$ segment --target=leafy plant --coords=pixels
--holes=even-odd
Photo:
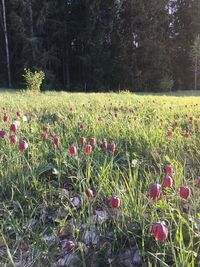
[[[33,92],[35,93],[40,92],[41,86],[43,81],[45,77],[45,75],[43,71],[35,71],[33,72],[29,69],[24,68],[25,73],[23,75],[24,79],[25,77],[26,85],[26,90],[29,91]]]

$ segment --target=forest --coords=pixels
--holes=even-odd
[[[34,70],[42,70],[45,74],[45,79],[42,90],[87,91],[115,91],[126,90],[140,92],[200,89],[199,65],[200,61],[200,0],[88,0],[0,0],[0,87],[23,88],[24,84],[23,75],[25,67]]]

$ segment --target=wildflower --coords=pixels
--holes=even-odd
[[[152,199],[155,200],[156,200],[160,198],[161,190],[161,185],[159,184],[153,184],[151,188],[151,193],[150,194]]]
[[[95,145],[96,143],[96,139],[94,138],[90,138],[89,143],[91,145]]]
[[[6,138],[6,132],[3,130],[1,130],[0,133],[0,137],[4,139]]]
[[[68,252],[69,252],[73,249],[75,245],[74,242],[69,240],[70,241],[66,241],[63,248]]]
[[[188,199],[188,197],[189,197],[191,192],[190,188],[182,186],[181,188],[180,186],[180,197],[184,199]]]
[[[9,118],[8,114],[4,113],[3,117],[3,121],[6,122],[8,122]]]
[[[87,189],[86,192],[87,197],[90,199],[92,199],[94,194],[93,195],[93,191],[91,189]]]
[[[77,152],[77,150],[75,146],[71,146],[69,149],[70,156],[75,156]]]
[[[21,151],[25,151],[28,147],[28,145],[26,141],[22,140],[20,140],[19,145],[19,150]]]
[[[17,141],[17,136],[13,135],[11,135],[10,138],[9,138],[11,143],[16,143]]]
[[[164,221],[160,222],[154,223],[152,228],[154,237],[156,241],[165,241],[167,239],[168,235],[168,228],[165,222]]]
[[[42,139],[45,140],[48,138],[48,134],[47,133],[43,133],[45,134],[42,134]]]
[[[172,175],[174,171],[172,165],[167,165],[164,169],[164,170],[167,175]]]
[[[55,146],[58,146],[59,144],[59,139],[56,137],[54,137],[53,141]]]
[[[104,152],[108,149],[107,148],[108,145],[106,140],[105,139],[102,143],[102,148]]]
[[[85,148],[85,153],[87,154],[91,154],[92,150],[92,146],[91,145],[87,145]]]
[[[120,204],[120,198],[117,196],[113,196],[109,201],[109,205],[114,208],[119,208]]]
[[[16,123],[12,123],[10,127],[10,130],[14,133],[18,132],[17,131],[17,124]]]
[[[110,151],[113,155],[114,154],[116,146],[115,143],[111,143],[110,146]]]
[[[163,187],[167,188],[168,187],[169,188],[173,186],[173,179],[169,176],[165,176],[163,182]]]
[[[84,144],[86,142],[86,138],[85,137],[81,137],[79,141],[80,141],[81,144]]]
[[[169,137],[173,137],[174,134],[173,131],[168,131],[167,136]]]

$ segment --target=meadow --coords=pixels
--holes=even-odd
[[[133,266],[156,267],[162,266],[196,267],[200,265],[200,94],[183,96],[179,93],[175,95],[157,95],[133,94],[126,92],[119,93],[93,94],[51,92],[34,95],[29,93],[11,92],[0,92],[1,123],[0,134],[0,267],[52,267],[56,266],[111,267],[129,267]]]

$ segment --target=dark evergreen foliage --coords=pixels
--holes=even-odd
[[[11,74],[12,85],[16,87],[23,87],[23,80],[22,76],[25,67],[34,70],[43,70],[46,75],[44,89],[96,91],[118,90],[127,89],[134,91],[154,91],[169,90],[174,82],[174,89],[193,89],[192,64],[190,57],[191,46],[195,38],[200,32],[200,5],[199,0],[86,0],[5,0]],[[6,65],[6,50],[3,31],[2,0],[0,0],[0,86],[7,86],[8,80]]]

